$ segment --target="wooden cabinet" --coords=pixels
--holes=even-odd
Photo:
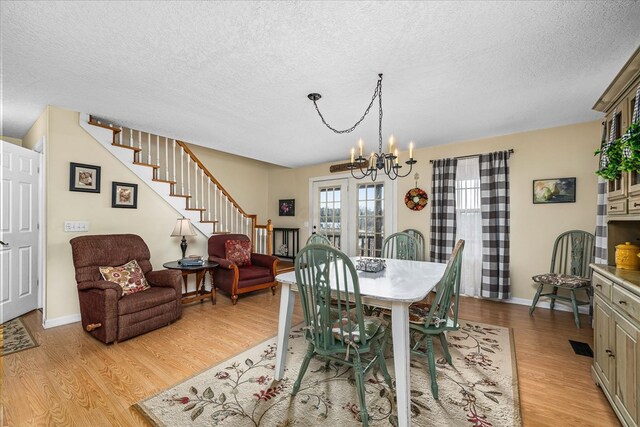
[[[623,425],[629,427],[638,427],[640,419],[640,272],[624,271],[608,266],[592,264],[593,273],[594,297],[594,359],[592,367],[592,374],[595,382],[600,385]]]

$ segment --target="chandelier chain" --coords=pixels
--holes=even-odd
[[[335,133],[339,134],[343,134],[352,132],[364,119],[370,111],[376,98],[379,97],[380,105],[380,133],[379,137],[380,143],[380,147],[382,147],[382,135],[381,131],[382,113],[382,102],[381,98],[382,88],[382,76],[380,73],[378,81],[370,102],[365,111],[358,121],[354,125],[349,128],[342,130],[336,129],[328,124],[318,107],[316,100],[311,100],[314,104],[316,110],[322,121],[324,125]]]

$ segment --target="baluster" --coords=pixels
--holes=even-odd
[[[165,180],[169,181],[169,163],[168,144],[168,138],[165,137],[164,139],[165,153]]]
[[[151,135],[152,134],[148,133],[147,144],[148,148],[147,159],[147,164],[151,165]]]
[[[229,200],[225,195],[225,217],[226,231],[229,231],[230,226],[229,209]]]
[[[173,181],[176,182],[176,142],[174,138],[172,141],[172,167]]]
[[[214,184],[213,189],[213,221],[216,221],[218,217],[217,210],[218,203],[217,202],[217,188]]]
[[[119,145],[123,145],[123,129],[124,128],[120,127],[120,131],[118,135],[118,143]],[[131,146],[132,146],[131,142],[130,145]]]
[[[208,205],[207,212],[207,220],[210,221],[211,221],[211,190],[210,186],[211,182],[209,179],[207,182],[207,207]]]
[[[218,187],[219,198],[219,202],[218,207],[219,211],[219,215],[218,219],[221,227],[219,231],[224,231],[224,228],[221,228],[224,226],[223,209],[223,196],[222,192]]]
[[[181,156],[180,163],[180,169],[181,167],[180,175],[181,195],[184,195],[184,150],[181,146],[180,153],[180,158]]]
[[[138,137],[138,147],[140,150],[140,154],[142,151],[142,146],[141,135],[139,132]],[[130,129],[129,129],[131,136],[133,135],[133,131]]]
[[[194,202],[192,207],[197,209],[199,205],[198,200],[199,202],[198,191],[198,178],[197,174],[198,168],[197,162],[194,160],[193,164],[194,166],[194,189],[193,200]]]
[[[187,168],[186,166],[187,174],[187,195],[191,195],[190,173],[190,156],[187,156]]]
[[[159,139],[160,139],[159,135],[156,135],[156,161],[155,165],[158,166],[160,166],[160,154]],[[158,167],[158,169],[157,176],[160,177],[160,171]]]
[[[201,208],[206,208],[205,199],[204,179],[204,172],[202,168],[199,168],[201,181],[200,189],[201,187]]]

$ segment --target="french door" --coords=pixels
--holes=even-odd
[[[327,237],[335,247],[349,255],[380,257],[384,237],[394,232],[396,211],[394,204],[395,200],[395,181],[379,179],[376,183],[369,180],[356,180],[351,177],[331,178],[326,177],[311,179],[311,231]]]

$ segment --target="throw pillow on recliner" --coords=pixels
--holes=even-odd
[[[225,243],[225,255],[226,259],[235,263],[238,267],[247,266],[251,265],[251,242],[248,240],[226,240]]]
[[[135,259],[121,266],[113,267],[99,267],[100,272],[104,280],[114,282],[120,285],[123,291],[123,295],[126,295],[146,290],[150,288],[150,287],[140,267]]]

